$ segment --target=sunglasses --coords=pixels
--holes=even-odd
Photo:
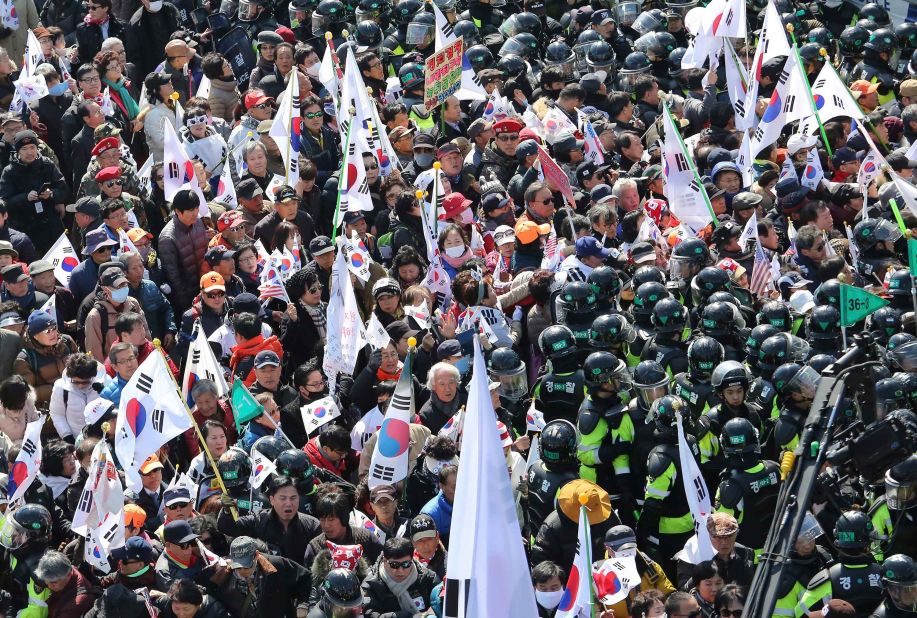
[[[261,103],[254,106],[255,109],[260,109],[262,110],[271,108],[271,107],[270,103],[264,102],[266,103]]]
[[[209,118],[205,115],[196,116],[185,118],[186,125],[190,127],[200,125],[205,125],[209,123]]]
[[[742,609],[733,610],[723,609],[719,609],[719,615],[723,618],[740,618],[744,610]]]
[[[312,294],[316,294],[321,292],[321,286],[313,286],[309,288],[306,291]]]
[[[497,136],[498,141],[519,141],[519,134],[502,134]]]
[[[314,119],[323,117],[323,113],[324,112],[321,111],[317,112],[307,112],[304,114],[306,119]]]
[[[194,541],[188,541],[190,542],[179,543],[175,543],[179,548],[184,549],[188,549],[194,545]]]
[[[172,505],[166,505],[165,509],[172,510],[177,510],[186,508],[189,506],[190,502],[181,502],[183,503],[179,503]]]
[[[236,225],[238,226],[233,226],[229,228],[228,227],[229,231],[238,232],[246,230],[244,225]]]
[[[409,558],[408,560],[400,561],[391,560],[387,561],[389,568],[394,569],[409,569],[412,565],[413,561]]]
[[[209,292],[205,293],[205,296],[210,299],[216,299],[221,298],[225,296],[225,292],[220,291],[217,291],[213,292]]]
[[[538,202],[546,205],[555,203],[553,197],[549,197],[544,200],[538,200]]]
[[[91,380],[81,380],[71,379],[71,384],[77,387],[82,388],[88,387],[92,382]]]
[[[380,167],[376,164],[370,164],[372,165],[366,166],[366,169],[371,170],[378,170],[379,168]]]
[[[109,253],[113,251],[113,248],[110,246],[106,246],[98,249],[93,252],[96,253],[104,253],[108,252]]]
[[[119,179],[115,179],[113,180],[105,181],[104,186],[108,188],[112,188],[116,186],[121,186],[123,185],[123,181]]]

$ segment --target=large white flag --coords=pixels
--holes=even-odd
[[[346,129],[346,135],[341,141],[347,145],[343,158],[338,188],[339,198],[339,209],[341,213],[348,211],[370,211],[374,208],[369,190],[362,153],[358,146],[358,140],[356,136],[354,116],[350,116],[346,111],[345,121],[341,122],[341,126]],[[338,221],[339,226],[342,221]]]
[[[22,497],[38,475],[42,458],[42,449],[41,432],[46,416],[39,416],[39,418],[27,424],[19,453],[10,470],[8,482],[7,493],[10,503],[14,503]]]
[[[745,38],[747,34],[746,25],[746,4],[745,0],[726,0],[725,4],[718,4],[716,12],[711,16],[709,10],[707,15],[713,17],[711,32],[714,36],[720,37]],[[711,3],[712,6],[718,3]]]
[[[337,372],[352,373],[356,363],[357,355],[367,343],[366,334],[358,309],[351,281],[344,251],[339,250],[332,271],[330,297],[327,312],[327,335],[324,360],[325,375],[329,378],[329,385],[333,385],[336,380]]]
[[[765,12],[765,16],[759,36],[758,44],[752,65],[752,74],[749,79],[745,110],[745,124],[749,127],[756,125],[755,110],[758,97],[759,82],[763,65],[767,61],[780,56],[790,56],[792,53],[780,14],[774,2],[768,2]]]
[[[912,184],[903,178],[896,172],[889,170],[889,172],[898,190],[901,194],[907,206],[915,216],[917,214],[917,188]]]
[[[390,343],[391,339],[385,327],[381,324],[375,312],[372,312],[366,326],[366,334],[368,343],[376,350],[380,350],[384,348]]]
[[[237,208],[238,203],[229,165],[224,165],[218,183],[216,194],[214,200],[231,210]]]
[[[73,518],[71,529],[77,534],[86,538],[85,547],[85,559],[104,572],[109,572],[108,556],[111,551],[124,545],[125,541],[123,518],[124,498],[122,485],[111,453],[107,444],[104,440],[97,443],[93,451],[87,478],[82,490]]]
[[[170,202],[180,190],[187,189],[195,193],[199,200],[199,216],[209,216],[209,208],[198,183],[192,161],[183,147],[180,140],[171,123],[164,119],[163,175],[165,199]]]
[[[727,90],[735,112],[734,117],[737,129],[744,131],[752,127],[746,119],[745,115],[749,85],[748,75],[745,67],[740,60],[730,40],[726,38],[724,49],[725,69]]]
[[[162,354],[154,351],[140,366],[122,390],[121,403],[118,413],[115,441],[115,452],[124,470],[128,488],[135,489],[141,486],[139,468],[146,459],[157,451],[163,444],[191,428],[192,421]]]
[[[757,214],[754,210],[751,216],[745,225],[737,242],[744,253],[747,247],[747,243],[749,239],[757,239]]]
[[[447,560],[446,594],[443,614],[445,618],[516,616],[529,618],[538,614],[527,561],[520,537],[520,528],[505,458],[497,431],[497,422],[488,387],[489,380],[481,346],[477,336],[474,341],[474,359],[468,406],[475,413],[466,415],[461,463],[458,474]]]
[[[258,490],[266,479],[277,470],[276,464],[260,451],[254,448],[251,450],[252,464],[252,470],[249,482],[251,489]]]
[[[58,240],[52,246],[45,255],[43,259],[51,263],[54,268],[55,278],[65,287],[69,286],[70,277],[73,270],[80,262],[79,258],[66,233],[62,233]]]
[[[182,382],[182,395],[189,408],[193,407],[194,401],[191,392],[196,382],[201,379],[211,380],[216,386],[218,393],[218,397],[223,397],[231,393],[223,372],[207,340],[207,336],[199,322],[196,326],[196,334],[190,345]]]
[[[865,113],[852,97],[847,87],[837,74],[830,62],[825,62],[823,67],[812,86],[811,90],[818,116],[823,123],[841,116],[861,119],[865,118]],[[804,120],[800,124],[800,132],[809,135],[816,135],[819,131],[819,126],[816,118],[813,116]]]
[[[714,17],[726,7],[726,0],[712,0],[709,5],[696,7],[687,12],[684,19],[685,28],[692,36],[681,62],[681,69],[702,68],[706,64],[712,67],[723,45],[724,38],[713,35]]]
[[[340,86],[338,75],[332,53],[331,45],[326,45],[324,53],[319,70],[318,79],[330,94],[335,102],[338,100]]]
[[[414,415],[414,401],[412,368],[415,351],[409,349],[394,392],[379,430],[376,446],[373,452],[369,469],[368,484],[370,489],[382,485],[392,485],[407,477],[408,472],[410,437],[410,423]]]
[[[285,164],[285,184],[294,185],[299,179],[298,173],[301,131],[299,79],[298,78],[298,70],[293,70],[290,74],[283,100],[270,128],[269,134],[274,140],[279,149]]]
[[[706,523],[708,518],[712,513],[710,495],[690,445],[687,441],[683,427],[681,413],[676,411],[680,467],[683,484],[690,510],[694,520],[695,533],[688,541],[685,546],[685,551],[688,561],[695,564],[712,559],[716,553],[712,545]]]
[[[592,543],[586,506],[580,506],[577,542],[577,550],[568,577],[565,589],[554,618],[592,618],[594,605],[591,548]]]
[[[806,77],[797,63],[796,52],[792,49],[768,104],[764,111],[757,127],[752,134],[751,151],[752,155],[756,155],[765,147],[775,142],[786,124],[812,115],[812,107],[810,98],[806,88]]]
[[[685,147],[667,104],[663,102],[664,131],[665,135],[663,149],[663,169],[665,177],[664,191],[670,205],[677,218],[695,233],[710,224],[714,218],[713,210],[706,192],[700,181],[694,165],[693,159]]]

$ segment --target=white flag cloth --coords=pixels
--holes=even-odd
[[[189,408],[193,407],[194,403],[191,392],[196,382],[202,379],[210,380],[216,385],[218,397],[224,397],[230,393],[230,389],[224,377],[224,373],[215,356],[213,350],[210,346],[203,328],[199,322],[196,327],[196,334],[189,347],[187,359],[182,381],[182,395]]]
[[[801,184],[813,191],[817,190],[820,183],[824,177],[824,174],[817,149],[813,148],[808,151],[806,166],[800,178]]]
[[[759,40],[752,65],[752,73],[749,77],[747,100],[745,112],[745,124],[750,127],[756,124],[755,109],[758,96],[759,82],[763,65],[766,61],[781,56],[792,56],[791,50],[780,14],[774,3],[768,1],[765,13],[765,17],[759,36]]]
[[[847,87],[835,71],[830,62],[825,62],[811,89],[812,95],[818,115],[823,123],[840,116],[862,119],[866,116],[862,109],[851,96]],[[816,135],[819,131],[818,123],[814,115],[800,122],[800,132],[809,135]]]
[[[751,216],[744,226],[740,236],[737,241],[743,252],[746,251],[748,239],[757,239],[757,213],[753,211]]]
[[[912,184],[903,178],[896,172],[889,170],[889,172],[898,190],[901,194],[907,206],[913,214],[917,215],[917,188]]]
[[[491,122],[497,122],[514,115],[509,103],[505,97],[501,95],[499,88],[495,87],[493,91],[488,95],[482,117]]]
[[[597,165],[603,165],[605,161],[604,151],[593,125],[586,115],[577,108],[578,123],[582,134],[584,138],[584,155],[586,160],[592,161]]]
[[[158,450],[163,444],[193,427],[191,418],[161,353],[153,352],[140,366],[122,390],[121,402],[118,413],[115,441],[115,451],[124,471],[128,488],[135,489],[141,486],[139,468],[147,458]]]
[[[397,166],[397,154],[392,147],[385,132],[378,129],[382,126],[374,100],[369,95],[362,75],[354,58],[352,49],[348,49],[346,67],[342,89],[339,116],[343,119],[348,119],[339,124],[341,143],[345,143],[349,123],[354,123],[350,139],[355,141],[355,152],[362,160],[362,153],[369,152],[375,156],[380,166],[380,171],[385,177],[391,173],[393,161]],[[353,118],[349,118],[353,109]]]
[[[119,228],[118,231],[118,252],[123,253],[128,252],[139,253],[135,245],[126,234],[125,231]]]
[[[238,203],[229,165],[223,165],[222,171],[218,183],[216,194],[214,200],[231,210],[237,208]]]
[[[745,0],[726,0],[725,4],[718,6],[713,18],[711,31],[712,35],[719,37],[745,38],[747,34],[746,23],[746,4]],[[707,16],[711,16],[709,10]],[[711,3],[712,6],[718,3]]]
[[[626,598],[631,590],[640,585],[641,578],[635,563],[635,557],[627,556],[608,559],[593,566],[593,577],[595,581],[597,590],[597,596],[602,604],[608,606],[613,605]]]
[[[123,489],[112,455],[106,442],[101,440],[94,448],[86,482],[83,487],[73,518],[71,529],[77,534],[86,538],[84,557],[91,564],[106,573],[110,570],[108,558],[111,551],[123,546],[125,542],[123,519],[124,498]]]
[[[36,420],[28,423],[25,429],[19,453],[9,472],[7,495],[11,504],[20,499],[24,494],[38,475],[42,459],[42,450],[41,431],[47,417],[41,416]]]
[[[723,45],[723,39],[713,35],[713,18],[725,5],[725,0],[714,0],[706,7],[699,6],[692,9],[684,16],[685,29],[693,36],[682,59],[681,69],[698,68],[703,68],[705,64],[713,63]]]
[[[301,127],[298,70],[291,72],[283,98],[269,131],[269,135],[273,138],[284,161],[285,167],[285,184],[294,185],[299,179],[298,173]]]
[[[371,275],[369,265],[373,262],[365,244],[358,234],[356,230],[352,230],[351,238],[344,240],[344,245],[347,255],[347,264],[349,271],[364,283],[368,282]]]
[[[467,408],[476,413],[467,415],[464,426],[462,461],[458,474],[447,563],[446,593],[443,614],[445,618],[514,616],[533,617],[538,613],[526,557],[520,539],[520,528],[505,458],[497,431],[496,418],[488,386],[489,380],[480,343],[475,337],[472,376]]]
[[[585,506],[580,506],[577,542],[577,550],[568,577],[565,589],[554,618],[592,618],[594,605],[591,551],[592,543],[587,511]]]
[[[347,129],[347,134],[342,140],[342,144],[347,143],[347,148],[342,164],[342,172],[338,187],[340,212],[353,211],[372,211],[374,208],[369,191],[365,168],[361,150],[358,149],[358,144],[353,117],[340,124]]]
[[[28,76],[22,76],[14,82],[17,95],[21,101],[27,105],[37,101],[42,98],[48,95],[49,93],[45,78],[39,74]]]
[[[558,107],[551,107],[542,120],[545,140],[551,145],[566,134],[576,134],[577,128],[571,120]]]
[[[19,27],[19,21],[15,7],[14,0],[3,0],[0,4],[0,25],[11,30],[17,30]]]
[[[793,161],[791,157],[786,157],[782,166],[778,177],[778,181],[784,178],[788,177],[792,177],[793,179],[798,181],[798,175],[793,164]]]
[[[38,66],[44,62],[44,56],[42,51],[40,42],[30,28],[27,32],[27,43],[23,62],[22,73],[29,76],[33,75]],[[17,57],[14,61],[19,61]]]
[[[738,129],[744,131],[751,127],[745,118],[745,107],[748,103],[748,77],[746,69],[740,60],[731,42],[726,38],[724,51],[726,82],[729,97],[735,111],[735,122]]]
[[[152,194],[151,174],[154,161],[154,157],[148,157],[137,173],[138,178],[140,182],[142,197],[148,197]],[[224,166],[225,170],[228,166]]]
[[[392,485],[406,478],[408,474],[410,435],[410,423],[414,415],[414,399],[412,370],[415,351],[409,350],[406,356],[402,370],[378,433],[377,442],[369,465],[368,485],[370,489],[383,485]]]
[[[252,466],[252,470],[249,482],[251,489],[258,490],[266,479],[277,470],[275,463],[259,450],[254,448],[251,450]]]
[[[272,202],[276,202],[276,195],[279,188],[286,183],[284,175],[278,174],[274,174],[267,187],[263,195]]]
[[[486,92],[483,87],[465,53],[463,54],[461,87],[455,96],[461,100],[485,100]],[[432,5],[436,23],[434,49],[441,49],[457,40],[453,27],[439,8],[434,2]]]
[[[368,342],[375,350],[380,350],[386,347],[390,343],[391,339],[387,331],[378,319],[374,311],[371,314],[366,326],[366,334]]]
[[[786,124],[795,121],[804,119],[812,114],[812,106],[806,87],[806,77],[797,63],[795,51],[791,50],[783,70],[769,102],[763,113],[759,123],[752,135],[751,151],[752,155],[756,155],[765,147],[775,142]]]
[[[664,191],[672,210],[680,221],[689,227],[693,234],[710,224],[713,219],[712,207],[703,185],[699,182],[692,158],[686,150],[667,104],[663,101],[663,114],[665,135],[663,149],[663,169],[665,177]]]
[[[430,321],[431,315],[425,299],[419,306],[407,305],[403,307],[406,316],[413,318],[421,329],[426,329],[430,327]]]
[[[163,120],[164,132],[163,166],[164,184],[164,195],[166,200],[171,202],[177,192],[184,189],[188,189],[194,192],[199,200],[199,217],[209,216],[209,208],[198,183],[192,161],[184,149],[174,128],[168,120]]]
[[[539,434],[536,434],[531,438],[529,451],[526,463],[526,471],[539,460],[540,445]]]
[[[540,432],[543,430],[546,425],[546,421],[544,415],[544,413],[536,409],[534,398],[526,414],[526,419],[527,431]]]
[[[689,539],[685,546],[686,558],[693,564],[712,559],[716,553],[711,543],[706,523],[708,518],[712,513],[710,495],[694,455],[686,438],[682,422],[681,413],[676,411],[680,469],[684,488],[690,510],[694,519],[695,534]]]
[[[366,441],[379,430],[385,417],[377,405],[361,417],[351,432],[351,440],[353,450],[358,453],[362,452]]]
[[[56,321],[58,320],[56,308],[56,295],[51,295],[47,301],[39,308],[39,312],[40,311],[47,313]]]
[[[333,99],[337,100],[339,93],[339,82],[332,55],[331,46],[326,44],[319,71],[318,78],[321,83],[332,96]]]
[[[465,409],[463,405],[452,417],[450,417],[437,434],[448,437],[460,448],[461,444],[461,438],[464,425]]]
[[[339,370],[349,374],[353,372],[358,354],[367,343],[366,336],[343,251],[339,251],[332,269],[332,287],[327,312],[327,335],[325,351],[325,363],[339,364]],[[326,373],[327,378],[333,381],[332,374]]]
[[[300,410],[305,428],[310,436],[319,428],[334,419],[340,416],[340,411],[333,396],[328,396],[313,403],[302,406]]]
[[[63,286],[68,287],[70,279],[71,273],[76,266],[81,262],[66,233],[62,233],[58,240],[52,246],[45,255],[43,259],[51,263],[54,268],[55,277]]]
[[[865,197],[869,186],[881,171],[881,166],[884,162],[884,158],[877,151],[870,150],[861,163],[857,176],[857,182]]]

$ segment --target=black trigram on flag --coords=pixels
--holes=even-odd
[[[676,166],[679,172],[684,172],[690,169],[687,161],[683,153],[675,153],[675,160]]]
[[[351,139],[349,140],[348,149],[348,156],[351,157],[355,156],[356,150],[356,145],[355,140],[354,141],[351,136]]]
[[[445,583],[446,587],[446,592],[443,616],[450,618],[465,618],[467,607],[467,600],[470,594],[470,579],[451,579],[447,578]]]
[[[734,9],[730,8],[730,9],[726,17],[725,22],[726,25],[731,25],[732,22],[734,18]]]
[[[373,477],[384,481],[390,482],[394,479],[395,468],[382,465],[377,463],[373,466],[372,475]]]
[[[838,95],[834,94],[832,97],[833,103],[838,107],[843,107],[843,101]]]
[[[110,526],[108,530],[104,533],[103,538],[110,543],[113,540],[118,528],[117,526]]]
[[[690,184],[690,188],[693,192],[698,193],[701,191],[702,187],[697,181],[696,179],[693,179]]]
[[[192,352],[192,364],[196,364],[199,363],[200,359],[200,349],[198,348],[194,348]]]
[[[175,161],[170,161],[168,165],[168,174],[170,179],[178,179],[180,176],[178,166]]]
[[[411,401],[410,397],[406,397],[398,392],[395,392],[392,398],[391,405],[398,409],[410,409],[411,405]]]
[[[818,80],[817,80],[813,86],[813,90],[823,88],[826,84],[826,79],[822,78]]]
[[[753,137],[754,141],[760,141],[763,137],[763,133],[764,133],[763,129],[759,126],[755,131]]]
[[[783,113],[785,114],[794,109],[795,103],[795,95],[787,95],[783,108]]]
[[[447,23],[442,27],[441,31],[444,36],[443,38],[448,38],[452,37],[454,33],[454,29],[451,24]]]
[[[146,394],[150,394],[153,383],[153,379],[149,376],[145,374],[141,374],[138,380],[137,385],[138,390]]]
[[[359,193],[366,195],[369,195],[368,184],[368,182],[365,177],[364,178],[360,185],[358,189]]]
[[[737,116],[744,116],[745,112],[744,103],[743,101],[739,101],[737,100],[734,104],[734,109]]]
[[[340,124],[342,133],[346,135],[348,133],[350,125],[350,120],[348,119],[342,119],[341,121],[340,119]]]
[[[76,510],[86,513],[90,512],[93,504],[93,494],[89,491],[84,491],[81,496]]]
[[[478,73],[473,73],[472,80],[477,86],[483,87],[482,83],[480,79],[477,74]]]
[[[693,481],[698,499],[699,501],[703,501],[706,497],[707,493],[702,478],[696,477]]]
[[[789,72],[784,68],[779,77],[778,80],[780,84],[785,84],[785,83],[789,77]]]

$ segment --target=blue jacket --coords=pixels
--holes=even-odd
[[[166,333],[176,334],[177,330],[173,308],[159,288],[152,280],[142,279],[138,288],[130,288],[130,296],[137,299],[142,308],[153,338],[162,339]]]
[[[239,446],[244,449],[249,454],[253,445],[256,441],[262,437],[268,436],[272,436],[276,433],[273,428],[268,428],[261,424],[251,420],[246,426],[239,441]]]
[[[88,296],[94,292],[98,279],[98,266],[90,257],[84,260],[73,269],[68,287],[71,291],[74,297],[75,302],[79,305]]]
[[[421,510],[421,512],[430,515],[433,519],[439,533],[446,543],[447,542],[451,527],[453,505],[447,502],[441,489],[437,495],[428,502]]]
[[[117,406],[120,406],[122,392],[128,381],[124,379],[118,374],[116,374],[115,378],[109,381],[103,389],[100,394],[101,397],[112,402]]]

